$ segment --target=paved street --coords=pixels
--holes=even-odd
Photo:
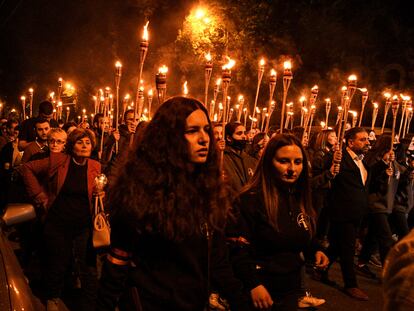
[[[359,287],[365,291],[366,291],[369,297],[369,301],[358,301],[351,298],[342,292],[340,288],[334,288],[313,280],[307,276],[307,284],[314,296],[325,299],[326,303],[316,310],[325,311],[330,310],[339,311],[381,311],[383,305],[382,286],[378,280],[372,280],[358,275]],[[338,263],[335,263],[330,270],[330,279],[334,280],[341,286],[343,285],[340,267]],[[370,269],[380,275],[380,269],[370,266]]]

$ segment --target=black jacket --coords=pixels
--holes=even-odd
[[[257,160],[253,158],[245,152],[243,151],[240,152],[236,150],[229,146],[226,146],[224,153],[224,168],[226,176],[233,190],[238,193],[241,189],[248,181],[252,177],[257,164]]]
[[[279,196],[278,231],[271,225],[268,219],[263,201],[262,196],[259,192],[254,191],[247,193],[243,193],[236,204],[235,210],[239,213],[236,226],[228,231],[229,240],[233,238],[241,237],[249,243],[241,243],[237,246],[232,246],[232,260],[234,269],[236,276],[242,280],[246,288],[250,290],[261,284],[259,273],[264,273],[269,276],[287,275],[293,272],[299,272],[304,262],[300,252],[305,252],[308,254],[315,253],[317,249],[316,245],[311,243],[311,236],[309,228],[312,226],[308,218],[305,218],[308,231],[300,220],[302,215],[300,210],[298,194],[287,191],[281,191]]]
[[[112,224],[111,247],[132,253],[133,267],[120,266],[109,262],[105,263],[103,270],[98,300],[98,310],[114,310],[118,298],[124,288],[125,281],[129,274],[130,283],[137,288],[143,308],[150,311],[159,310],[202,311],[208,300],[208,244],[206,236],[200,234],[179,242],[171,241],[164,238],[157,234],[139,234],[128,229],[124,223],[115,220]],[[249,310],[247,297],[242,296],[242,283],[234,278],[228,258],[224,235],[214,232],[211,237],[210,256],[210,268],[211,282],[224,298],[227,298],[233,310]]]
[[[382,159],[378,158],[373,160],[370,166],[371,174],[371,182],[369,188],[369,213],[384,213],[389,214],[393,211],[394,205],[394,199],[397,192],[398,185],[401,174],[400,171],[400,166],[395,162],[392,163],[394,173],[390,178],[386,173],[388,166]]]
[[[368,166],[364,163],[364,165],[368,173],[368,177],[364,186],[359,168],[351,157],[346,149],[344,149],[339,173],[331,182],[332,187],[328,197],[329,203],[329,215],[331,220],[341,222],[352,222],[359,223],[363,217],[368,211],[368,193],[370,181],[370,174]]]
[[[400,164],[401,169],[400,182],[399,181],[397,192],[395,197],[394,210],[398,212],[406,213],[408,214],[412,208],[414,204],[414,187],[413,182],[410,177],[412,170],[411,168],[404,167]]]

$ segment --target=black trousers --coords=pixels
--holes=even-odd
[[[368,263],[371,256],[374,252],[378,243],[381,262],[384,263],[387,254],[390,249],[393,245],[394,241],[392,238],[392,232],[388,221],[389,215],[385,213],[373,213],[369,215],[368,233],[365,238],[361,252],[359,257],[359,261],[363,263]]]
[[[60,298],[63,290],[65,275],[70,268],[74,258],[76,258],[76,262],[79,269],[79,276],[81,283],[81,296],[78,303],[80,310],[94,310],[97,293],[97,289],[98,283],[97,279],[96,258],[95,252],[92,248],[91,239],[91,229],[89,228],[75,232],[69,228],[63,226],[52,221],[48,221],[45,226],[43,238],[44,244],[44,261],[45,265],[43,275],[45,286],[47,299]]]
[[[399,211],[393,211],[393,212],[390,216],[390,222],[392,229],[392,231],[398,235],[398,239],[400,240],[406,236],[409,232],[410,230],[408,224],[408,217],[407,213]]]
[[[328,237],[329,241],[329,246],[326,253],[329,258],[331,265],[339,256],[342,274],[345,288],[349,288],[358,287],[354,266],[355,243],[359,227],[359,223],[351,222],[341,222],[331,221]]]
[[[268,291],[271,296],[274,303],[271,310],[274,311],[296,311],[299,297],[303,292],[301,288],[301,271],[300,269],[297,271],[282,275],[276,275],[263,272],[259,273],[259,277],[261,282]]]

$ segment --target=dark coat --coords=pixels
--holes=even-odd
[[[368,173],[368,177],[364,186],[359,168],[351,157],[346,149],[344,149],[339,173],[331,182],[332,187],[328,197],[329,203],[329,215],[331,220],[339,222],[352,222],[359,223],[368,211],[368,193],[370,181],[370,174],[369,167],[363,162]]]
[[[111,245],[111,255],[118,258],[124,254],[128,254],[132,260],[132,267],[116,260],[110,259],[106,262],[103,269],[97,305],[99,311],[113,310],[120,295],[125,289],[125,280],[129,278],[129,285],[137,288],[140,298],[143,310],[203,311],[208,299],[208,267],[210,267],[210,281],[230,303],[232,310],[249,310],[247,297],[242,294],[242,283],[234,278],[228,257],[224,236],[218,232],[213,232],[210,236],[211,242],[210,247],[206,235],[198,234],[180,241],[169,240],[156,233],[140,233],[126,224],[122,217],[115,216],[112,220]],[[210,249],[210,262],[208,259]]]
[[[410,177],[411,172],[412,174],[412,169],[404,167],[401,170],[400,183],[399,181],[397,192],[395,197],[394,210],[398,212],[406,213],[408,214],[414,205],[414,187],[413,182]]]
[[[243,151],[239,152],[232,148],[227,146],[224,151],[224,168],[226,177],[233,190],[237,193],[240,191],[243,186],[247,184],[248,180],[252,177],[257,165],[257,160],[253,158]]]
[[[257,190],[241,194],[234,208],[238,217],[236,224],[226,231],[229,239],[233,245],[236,237],[238,241],[246,241],[232,247],[232,260],[236,276],[242,280],[249,291],[261,284],[261,275],[265,274],[270,277],[276,277],[299,272],[304,262],[301,253],[314,254],[317,249],[317,245],[312,243],[310,229],[312,225],[309,218],[302,218],[301,214],[299,193],[295,193],[285,189],[279,194],[278,231],[271,225],[268,219],[262,196]],[[302,224],[305,219],[306,227]]]
[[[42,192],[48,196],[48,204],[47,208],[50,208],[62,188],[68,172],[70,162],[72,157],[63,153],[51,153],[49,158],[27,162],[19,169],[23,177],[24,183],[29,197],[35,198]],[[93,180],[101,173],[101,167],[99,162],[87,158],[87,176],[88,194],[91,211],[92,209],[92,198],[95,185]],[[45,183],[39,181],[44,179]]]
[[[398,185],[400,177],[400,166],[396,164],[396,161],[392,164],[394,172],[393,176],[389,177],[386,172],[388,165],[380,159],[376,159],[370,166],[371,174],[371,182],[369,188],[369,213],[384,213],[389,214],[393,211],[394,205],[394,199],[397,192]]]

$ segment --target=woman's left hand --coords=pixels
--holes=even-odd
[[[315,255],[315,266],[320,269],[325,269],[327,268],[329,264],[329,260],[327,256],[321,251],[317,251]]]

